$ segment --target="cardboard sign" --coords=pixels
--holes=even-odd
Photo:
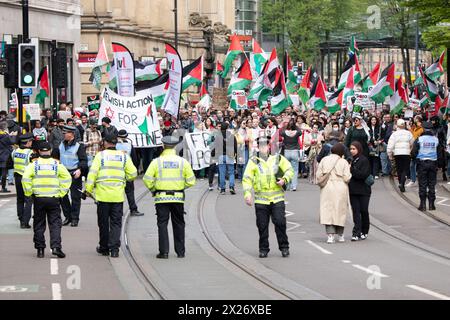
[[[190,162],[192,166],[193,170],[200,170],[209,167],[211,160],[211,151],[207,144],[208,139],[210,134],[206,132],[195,132],[193,133],[186,133],[185,137],[185,141],[187,142],[189,153]]]
[[[247,102],[247,98],[246,94],[244,90],[233,90],[232,95],[232,100],[235,102],[236,106],[236,110],[248,109]]]
[[[39,104],[24,104],[23,106],[26,111],[26,113],[30,116],[30,120],[41,120],[40,113],[41,115],[41,112]]]
[[[369,97],[369,93],[357,92],[355,92],[354,95],[356,99],[354,105],[357,105],[362,107],[362,109],[374,109],[375,107],[375,102],[371,99]]]

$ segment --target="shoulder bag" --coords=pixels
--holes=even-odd
[[[335,163],[332,169],[326,175],[322,177],[318,177],[318,184],[320,188],[324,188],[326,185],[331,175],[332,170],[333,171],[340,159],[340,157]]]

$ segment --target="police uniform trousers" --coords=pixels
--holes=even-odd
[[[61,232],[62,224],[60,203],[59,198],[49,197],[34,197],[34,210],[33,221],[34,237],[33,239],[36,249],[46,248],[45,238],[44,234],[46,229],[46,220],[48,220],[50,235],[50,245],[51,249],[60,248],[61,250]]]
[[[83,189],[82,188],[82,180],[81,176],[77,179],[73,178],[72,171],[70,171],[72,178],[72,183],[70,188],[70,192],[71,202],[69,198],[69,194],[65,195],[62,199],[61,204],[64,215],[67,220],[74,222],[78,222],[79,220],[81,204],[81,200],[82,194],[79,190]]]
[[[123,202],[118,203],[104,202],[98,202],[97,207],[98,224],[99,230],[100,239],[99,244],[101,250],[117,250],[120,248],[121,244],[120,238],[121,234],[122,223],[123,209]]]
[[[30,197],[26,197],[24,193],[23,187],[21,182],[22,180],[22,175],[21,175],[17,173],[14,174],[16,190],[17,198],[17,210],[18,218],[22,224],[23,223],[27,224],[29,223],[31,218],[32,204],[32,198]]]
[[[436,199],[435,187],[437,182],[437,173],[438,169],[437,165],[437,161],[427,160],[418,160],[417,164],[417,168],[419,185],[419,196],[422,201],[428,198],[429,201],[434,202]]]
[[[131,212],[139,210],[138,209],[135,199],[135,195],[134,190],[135,190],[133,181],[127,181],[126,184],[125,188],[125,192],[128,202],[129,208]]]
[[[271,218],[275,227],[275,231],[278,243],[279,249],[289,249],[289,245],[288,238],[286,231],[285,202],[282,201],[277,203],[272,203],[268,205],[260,204],[255,203],[256,218],[256,222],[259,233],[259,251],[266,253],[270,251],[269,242],[269,223]]]
[[[159,252],[164,254],[169,253],[169,239],[167,227],[168,226],[169,216],[172,220],[172,225],[175,251],[177,255],[185,255],[185,232],[184,209],[184,203],[160,203],[155,205],[156,209],[159,240]]]

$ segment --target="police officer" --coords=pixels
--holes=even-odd
[[[97,204],[97,210],[100,239],[97,249],[98,253],[106,256],[110,253],[113,258],[119,257],[120,240],[120,236],[122,225],[123,207],[124,197],[123,195],[126,181],[133,181],[137,176],[137,170],[129,156],[122,151],[116,150],[117,137],[111,134],[104,137],[104,144],[105,150],[97,154],[94,159],[87,178],[86,185],[86,194],[95,197]]]
[[[167,227],[170,215],[172,218],[172,226],[174,234],[174,243],[175,251],[180,259],[185,257],[185,228],[184,213],[185,189],[194,186],[196,181],[192,168],[189,162],[183,158],[176,155],[175,146],[179,143],[179,139],[171,136],[165,136],[162,140],[164,146],[164,150],[159,158],[153,160],[147,170],[143,179],[144,183],[149,190],[153,192],[155,199],[155,205],[157,214],[157,218],[159,241],[159,253],[156,258],[164,259],[168,259],[169,247],[169,240]]]
[[[269,222],[271,217],[274,224],[279,248],[283,257],[289,257],[289,246],[288,237],[286,233],[286,226],[284,192],[286,185],[290,183],[294,177],[294,171],[289,161],[284,157],[278,154],[270,155],[270,137],[259,137],[257,141],[259,152],[254,156],[252,156],[244,173],[243,182],[244,197],[247,205],[252,206],[253,202],[252,193],[253,188],[255,195],[255,200],[256,222],[259,233],[259,258],[266,258],[270,250],[269,245]]]
[[[32,200],[30,197],[26,197],[22,185],[22,177],[27,166],[31,162],[32,158],[36,156],[31,149],[34,137],[32,133],[28,133],[19,137],[20,146],[12,152],[12,156],[14,167],[14,174],[17,197],[17,212],[20,223],[20,227],[23,229],[30,229],[31,227],[29,224],[31,217],[32,204]]]
[[[40,157],[26,167],[23,175],[22,182],[25,196],[29,197],[33,196],[34,206],[33,226],[34,230],[34,242],[38,258],[44,258],[45,241],[46,219],[48,220],[50,235],[50,246],[52,250],[52,254],[64,259],[65,255],[62,250],[61,241],[61,230],[62,226],[60,202],[60,198],[64,197],[68,193],[72,180],[70,174],[66,168],[56,160],[51,157],[51,145],[47,142],[41,142],[39,145],[39,151]]]
[[[433,125],[429,122],[423,122],[424,133],[415,141],[412,152],[412,156],[417,159],[417,169],[419,185],[419,189],[420,205],[418,210],[422,211],[426,211],[426,202],[427,196],[429,203],[429,210],[436,210],[435,205],[436,196],[435,192],[435,188],[437,181],[437,172],[438,168],[437,164],[438,160],[438,150],[439,142],[438,138],[433,135]]]
[[[88,160],[84,145],[76,142],[75,137],[76,127],[65,125],[63,128],[64,140],[60,144],[58,149],[54,149],[52,156],[57,159],[60,159],[61,163],[67,168],[72,177],[72,184],[70,189],[71,201],[68,194],[63,198],[61,203],[65,219],[63,223],[64,227],[69,224],[73,227],[78,227],[81,204],[82,177],[87,172],[88,166]]]
[[[118,142],[116,145],[116,150],[120,150],[125,152],[131,158],[134,165],[137,168],[139,164],[137,157],[136,152],[131,142],[128,138],[128,134],[126,130],[120,130],[118,133]],[[127,181],[126,183],[125,192],[128,202],[130,210],[130,216],[143,216],[144,213],[139,212],[135,199],[134,189],[134,181]]]

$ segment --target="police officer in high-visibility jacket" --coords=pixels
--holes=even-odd
[[[62,250],[61,237],[62,220],[61,217],[60,198],[64,197],[68,192],[72,181],[71,176],[67,169],[56,160],[51,157],[51,147],[49,143],[42,141],[39,145],[39,151],[40,157],[26,167],[22,179],[22,185],[24,190],[25,196],[29,197],[33,196],[34,208],[33,222],[34,238],[33,238],[38,258],[44,258],[44,250],[46,246],[44,234],[46,229],[46,218],[48,221],[50,236],[50,246],[52,250],[52,254],[60,258],[66,257]]]
[[[97,202],[97,207],[98,223],[100,238],[99,245],[96,252],[105,256],[110,255],[115,258],[119,256],[119,249],[121,244],[120,239],[122,224],[124,192],[126,181],[133,181],[137,176],[137,169],[133,164],[131,158],[124,152],[116,149],[117,137],[111,134],[104,137],[104,144],[105,150],[97,154],[94,159],[86,181],[86,194],[95,198]]]
[[[59,148],[53,150],[52,156],[57,159],[60,159],[61,163],[68,169],[72,177],[72,183],[70,191],[70,195],[71,199],[69,199],[69,195],[67,195],[63,198],[61,203],[65,219],[63,223],[64,227],[69,224],[73,227],[77,227],[79,222],[81,203],[82,176],[84,176],[88,169],[88,159],[84,145],[78,143],[75,138],[76,127],[65,125],[63,128],[64,140],[59,146]]]
[[[254,190],[255,196],[256,222],[259,233],[259,258],[266,258],[270,250],[269,245],[269,222],[271,217],[274,225],[279,248],[283,257],[289,257],[289,246],[288,237],[286,231],[285,204],[284,190],[286,185],[290,183],[294,177],[294,171],[289,161],[280,154],[270,155],[270,137],[259,137],[257,141],[259,151],[257,155],[252,157],[248,163],[245,171],[242,183],[243,183],[244,197],[247,205],[252,206],[253,202],[252,189]]]
[[[131,159],[136,168],[140,165],[137,157],[136,152],[131,142],[128,138],[128,134],[126,130],[123,129],[118,131],[118,142],[116,145],[116,149],[126,152]],[[126,181],[125,193],[127,198],[131,216],[143,216],[144,213],[139,212],[135,199],[134,186],[134,181]]]
[[[14,167],[14,174],[17,197],[17,212],[20,223],[20,227],[23,229],[30,229],[31,227],[29,224],[31,217],[32,204],[32,200],[30,197],[26,197],[22,185],[22,177],[24,173],[25,169],[31,161],[35,155],[32,149],[31,150],[34,137],[32,133],[28,133],[19,137],[20,146],[12,152],[12,156]]]
[[[438,160],[438,152],[439,142],[438,138],[433,135],[432,126],[431,122],[424,122],[422,125],[424,131],[420,137],[415,141],[412,152],[412,157],[417,159],[417,169],[419,185],[419,189],[420,205],[418,209],[421,211],[426,211],[426,203],[427,197],[429,202],[429,210],[436,210],[435,205],[436,196],[435,187],[437,182]]]
[[[170,215],[172,218],[172,225],[174,236],[174,245],[176,254],[180,258],[185,258],[185,232],[184,209],[185,194],[184,190],[195,185],[196,181],[192,168],[189,162],[183,158],[176,155],[175,146],[179,143],[180,139],[170,136],[165,136],[162,140],[164,146],[164,150],[159,158],[153,160],[147,170],[143,179],[144,183],[149,190],[153,192],[157,216],[157,220],[159,240],[159,253],[156,258],[164,259],[168,259],[169,247],[169,240],[167,227]]]

